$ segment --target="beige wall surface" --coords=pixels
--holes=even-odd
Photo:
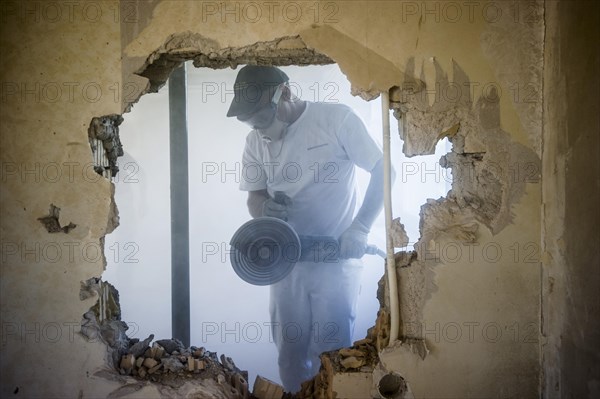
[[[381,354],[381,367],[403,374],[416,397],[538,397],[540,390],[541,191],[543,38],[545,26],[543,2],[482,2],[341,1],[253,2],[240,1],[8,2],[2,4],[1,46],[2,120],[2,280],[1,397],[17,391],[24,397],[103,397],[126,382],[98,377],[96,371],[107,368],[105,344],[87,342],[78,333],[82,316],[98,298],[79,299],[80,282],[103,274],[102,238],[115,226],[111,183],[90,171],[92,159],[86,132],[92,117],[122,113],[148,86],[147,79],[134,75],[153,62],[193,58],[202,66],[212,60],[224,60],[233,66],[248,60],[260,61],[267,52],[291,50],[289,59],[274,61],[292,63],[307,47],[336,61],[358,92],[367,97],[411,81],[424,83],[425,89],[417,93],[403,92],[395,103],[404,120],[405,153],[422,154],[442,136],[452,136],[454,148],[447,160],[455,177],[451,195],[424,207],[417,261],[400,272],[403,330],[407,337],[424,340],[430,353],[423,359],[399,344]],[[50,203],[60,208],[59,226],[76,225],[70,232],[49,233],[37,219],[48,215]]]
[[[50,2],[2,2],[1,45],[2,102],[1,106],[2,218],[1,319],[2,327],[1,358],[2,386],[0,396],[49,397],[105,396],[109,391],[94,383],[91,373],[105,364],[106,346],[100,342],[86,342],[78,333],[82,316],[98,299],[79,300],[80,282],[102,274],[104,261],[100,239],[108,230],[112,191],[110,182],[93,173],[91,153],[87,138],[87,129],[92,117],[119,112],[120,102],[114,95],[121,83],[120,50],[120,26],[113,13],[118,9],[118,2],[93,2],[89,3]],[[68,233],[49,233],[37,219],[49,215],[50,204],[60,208],[59,222],[61,227],[73,223],[77,226]]]

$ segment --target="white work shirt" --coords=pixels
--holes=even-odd
[[[317,235],[339,237],[351,224],[356,205],[355,165],[370,172],[383,155],[379,146],[370,136],[363,122],[349,107],[345,105],[307,102],[305,110],[297,120],[289,126],[283,138],[275,142],[266,142],[255,129],[247,137],[242,162],[241,190],[248,191],[267,189],[272,198],[276,191],[282,191],[293,200],[288,209],[288,221],[299,235]]]

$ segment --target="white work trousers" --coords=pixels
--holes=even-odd
[[[276,284],[271,285],[270,298],[270,313],[274,340],[278,349],[278,362],[280,377],[287,392],[298,392],[302,382],[308,380],[318,373],[320,366],[319,355],[323,352],[351,346],[363,263],[358,259],[346,259],[330,263],[298,262],[288,276]]]

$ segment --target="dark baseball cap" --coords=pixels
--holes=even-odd
[[[234,98],[227,113],[227,117],[249,114],[257,110],[261,104],[261,99],[264,93],[269,93],[274,94],[276,87],[289,80],[288,76],[280,69],[272,66],[268,66],[246,65],[239,71],[234,84]]]

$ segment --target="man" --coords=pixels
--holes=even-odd
[[[361,119],[346,105],[307,102],[293,96],[288,85],[288,76],[279,68],[247,65],[239,71],[234,86],[234,98],[227,115],[247,124],[253,129],[247,136],[243,159],[243,175],[239,188],[248,192],[247,206],[252,217],[270,216],[286,220],[299,235],[336,237],[339,242],[339,258],[332,259],[326,255],[317,257],[315,262],[298,262],[288,276],[271,286],[270,308],[273,336],[279,352],[278,366],[285,391],[297,392],[302,382],[313,377],[320,368],[319,353],[351,345],[362,266],[360,259],[365,253],[370,228],[383,206],[383,163],[381,150],[369,135]],[[355,165],[369,172],[371,177],[362,205],[356,214]],[[286,200],[276,199],[275,192],[283,192]]]

